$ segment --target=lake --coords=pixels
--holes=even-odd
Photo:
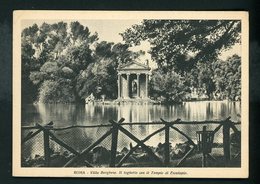
[[[172,121],[178,118],[182,120],[191,121],[216,120],[224,119],[231,115],[231,121],[240,121],[238,114],[240,114],[241,108],[240,102],[216,101],[199,101],[195,102],[183,102],[182,104],[170,105],[129,105],[92,105],[88,104],[84,105],[68,104],[37,104],[23,105],[22,112],[22,125],[33,125],[36,123],[45,124],[53,120],[55,127],[64,127],[72,125],[89,125],[108,124],[108,120],[112,119],[116,121],[122,117],[125,118],[125,122],[158,122],[162,118],[168,121]],[[56,131],[54,132],[56,136],[79,151],[83,150],[87,146],[104,134],[109,128],[105,127],[103,128],[98,128],[84,129],[76,128],[72,130]],[[148,135],[163,126],[161,125],[128,125],[124,127],[134,134],[137,138],[143,139]],[[27,142],[27,147],[22,153],[29,155],[41,154],[41,147],[37,144],[42,144],[42,136],[38,136],[28,143]],[[196,141],[196,131],[201,130],[203,125],[176,125],[180,130],[189,135],[192,139]],[[119,133],[119,140],[118,144],[119,150],[124,147],[128,147],[131,142],[134,146],[134,142],[122,133]],[[161,132],[145,143],[151,146],[156,146],[159,142],[164,143],[164,132]],[[187,140],[172,129],[170,136],[170,140],[173,145]],[[222,142],[222,130],[215,135],[215,142]],[[103,141],[102,145],[110,150],[110,138]],[[51,143],[54,150],[57,151],[61,151],[61,149],[58,145]],[[218,125],[208,125],[207,128],[209,130],[213,129]]]

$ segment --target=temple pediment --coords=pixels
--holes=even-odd
[[[118,70],[150,70],[150,67],[146,65],[142,64],[138,62],[133,61],[131,62],[126,64],[119,67]]]

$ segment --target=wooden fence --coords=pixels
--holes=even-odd
[[[66,163],[63,167],[72,167],[76,162],[81,160],[86,155],[97,146],[105,139],[112,134],[111,142],[110,167],[121,167],[134,152],[140,147],[155,161],[159,163],[160,166],[165,167],[170,166],[170,129],[175,131],[186,138],[187,142],[190,146],[190,150],[186,152],[184,156],[180,159],[176,166],[181,166],[197,147],[191,137],[175,126],[178,125],[205,125],[214,124],[218,126],[213,130],[213,134],[215,134],[223,127],[223,154],[226,165],[228,167],[231,158],[230,145],[230,132],[231,128],[236,134],[240,132],[236,127],[240,122],[235,123],[230,120],[230,117],[226,118],[226,119],[218,121],[182,121],[181,119],[177,119],[174,121],[168,122],[161,118],[161,122],[144,122],[124,123],[125,118],[121,118],[119,121],[109,120],[109,124],[98,125],[82,126],[77,125],[60,128],[55,128],[53,121],[43,126],[39,124],[35,126],[23,126],[21,130],[30,130],[30,133],[25,136],[22,140],[22,145],[26,142],[34,137],[41,132],[43,132],[44,154],[45,166],[48,167],[50,166],[50,160],[51,156],[50,147],[50,138],[58,144],[66,149],[75,155],[75,156]],[[79,152],[58,138],[52,131],[61,130],[66,130],[74,128],[96,128],[99,127],[109,127],[110,129],[94,142],[86,148],[83,151]],[[123,127],[126,125],[163,125],[163,126],[146,137],[141,140],[132,133]],[[150,147],[145,144],[146,142],[154,136],[163,131],[165,136],[164,149],[164,159],[158,157]],[[116,162],[117,151],[118,147],[118,135],[119,131],[125,135],[137,144],[133,147],[121,158],[120,162]],[[92,164],[85,160],[86,166],[89,167],[93,167]]]

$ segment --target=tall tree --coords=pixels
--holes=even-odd
[[[96,98],[100,98],[100,94],[106,95],[106,98],[113,99],[117,98],[117,69],[119,65],[129,62],[137,57],[142,53],[130,51],[128,45],[123,44],[119,43],[115,44],[111,42],[102,41],[98,43],[97,42],[93,55],[95,63],[90,64],[83,72],[78,81],[77,85],[77,89],[79,92],[79,94],[83,99],[92,93]]]
[[[33,91],[34,95],[39,101],[47,103],[58,102],[74,102],[83,101],[89,94],[94,93],[96,97],[100,97],[101,94],[105,94],[107,98],[116,98],[117,94],[117,86],[116,82],[117,70],[118,65],[126,63],[139,56],[143,52],[133,52],[129,50],[129,46],[126,44],[107,42],[105,41],[97,42],[98,38],[97,33],[91,34],[88,28],[83,26],[78,22],[72,22],[69,24],[62,22],[51,24],[44,23],[40,26],[34,25],[23,30],[22,35],[22,56],[23,69],[25,74],[23,79],[24,83],[23,85],[25,90],[34,89],[39,91]],[[31,97],[32,95],[27,96]]]
[[[32,81],[29,80],[29,76],[31,71],[34,71],[40,68],[41,64],[38,62],[36,62],[35,53],[36,51],[33,44],[37,39],[36,35],[39,30],[38,26],[35,23],[34,25],[30,27],[23,30],[21,37],[21,61],[22,59],[21,68],[22,68],[21,72],[22,76],[21,81],[21,86],[22,92],[21,90],[22,100],[23,102],[30,103],[37,99],[37,92],[38,86],[33,85]]]
[[[98,38],[96,33],[91,35],[87,27],[85,27],[78,22],[72,22],[68,27],[67,23],[59,22],[60,23],[51,24],[43,23],[39,28],[36,24],[23,30],[22,35],[22,59],[24,74],[24,81],[30,81],[39,89],[39,100],[43,102],[69,102],[76,101],[80,99],[76,90],[76,86],[78,78],[81,73],[93,60],[91,46]],[[24,88],[31,89],[28,85]]]
[[[216,86],[216,92],[220,94],[221,99],[237,100],[241,100],[241,57],[237,55],[234,55],[230,57],[225,61],[219,61],[214,65],[213,66],[214,74],[213,79]]]
[[[210,61],[218,56],[221,51],[231,48],[234,44],[240,42],[241,22],[234,20],[145,20],[139,25],[135,25],[125,31],[122,35],[125,42],[131,45],[138,45],[141,41],[146,40],[150,41],[151,47],[150,53],[153,60],[157,62],[158,66],[166,71],[173,70],[184,72],[183,71],[191,70],[196,63],[200,61],[204,62],[206,61]]]
[[[170,71],[166,73],[159,69],[153,71],[150,83],[150,95],[166,103],[174,103],[183,101],[187,92],[188,88],[184,85],[184,81],[180,75],[173,71]]]

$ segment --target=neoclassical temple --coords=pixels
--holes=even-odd
[[[135,61],[126,64],[119,67],[118,70],[118,100],[130,100],[139,99],[148,100],[148,84],[150,72],[151,68],[147,65],[145,65]]]

